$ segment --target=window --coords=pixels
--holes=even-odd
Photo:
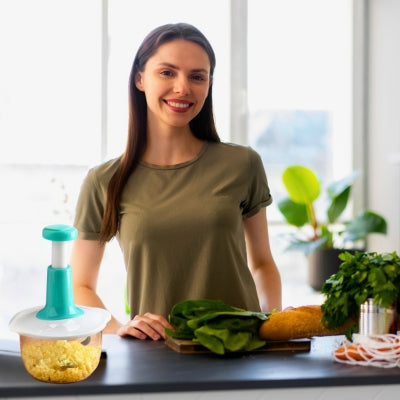
[[[352,40],[352,2],[345,0],[334,1],[306,0],[299,1],[293,0],[253,0],[248,2],[248,100],[249,124],[248,141],[261,154],[267,170],[269,180],[276,199],[286,194],[280,177],[286,166],[294,164],[304,165],[317,171],[322,183],[328,184],[349,174],[352,169]],[[275,203],[269,210],[270,220],[282,220]]]
[[[86,165],[97,161],[100,144],[98,140],[99,123],[100,75],[100,52],[101,46],[99,34],[100,12],[100,2],[93,0],[85,1],[18,0],[1,2],[0,23],[2,57],[0,83],[1,87],[0,104],[0,160],[1,164],[30,164]]]
[[[95,0],[3,0],[0,4],[0,44],[2,51],[0,70],[0,174],[3,187],[0,203],[0,291],[4,300],[0,305],[0,337],[8,335],[8,321],[18,310],[45,303],[46,266],[50,263],[50,246],[41,236],[43,226],[54,223],[72,223],[75,204],[81,183],[89,167],[120,154],[125,146],[127,122],[127,96],[128,76],[136,49],[146,33],[155,26],[170,22],[189,22],[199,27],[211,41],[217,56],[213,95],[217,128],[223,141],[231,141],[231,114],[243,113],[243,104],[230,98],[240,92],[247,101],[248,132],[241,132],[244,140],[259,151],[264,161],[274,198],[280,195],[280,173],[289,162],[306,163],[321,170],[325,179],[338,178],[351,168],[351,49],[352,41],[351,2],[344,0],[250,0],[205,0],[193,7],[192,2],[173,0],[166,3],[154,0],[144,2]],[[118,246],[111,242],[101,271],[99,291],[114,314],[123,316],[123,262]],[[275,255],[287,263],[280,252],[277,225],[271,232]],[[234,33],[248,37],[241,45],[244,56],[237,52],[238,43],[231,38]],[[276,224],[282,220],[274,205],[269,209],[269,219]],[[298,271],[283,270],[284,280],[298,280]],[[237,76],[236,54],[245,74]]]

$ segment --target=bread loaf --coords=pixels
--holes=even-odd
[[[352,320],[341,327],[333,329],[327,329],[321,321],[323,314],[320,305],[307,305],[284,310],[271,314],[267,320],[263,322],[260,328],[259,335],[261,339],[276,341],[274,340],[284,341],[303,338],[308,338],[314,336],[323,336],[344,334],[350,325],[352,325]]]

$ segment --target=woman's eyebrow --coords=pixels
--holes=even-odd
[[[177,66],[173,64],[166,62],[161,62],[160,64],[159,62],[159,67],[166,67],[177,70],[181,69]],[[202,68],[195,68],[197,69],[192,69],[191,72],[203,73],[207,74],[210,72],[206,69]]]

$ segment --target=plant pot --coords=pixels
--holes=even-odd
[[[311,253],[308,257],[308,282],[311,287],[316,291],[320,291],[323,284],[330,276],[337,273],[342,262],[339,258],[339,254],[346,251],[353,253],[357,250],[339,249],[319,249]],[[356,251],[362,251],[361,249]]]

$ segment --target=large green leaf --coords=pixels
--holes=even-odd
[[[280,211],[283,215],[287,223],[299,227],[303,226],[309,222],[309,218],[307,208],[304,204],[300,204],[295,202],[289,198],[286,198],[278,202],[278,207]]]
[[[338,219],[345,209],[347,205],[350,195],[352,184],[359,174],[359,171],[355,171],[346,177],[334,182],[327,187],[327,193],[331,203],[327,211],[328,221],[331,223],[333,223]]]
[[[345,191],[352,186],[352,185],[359,174],[359,171],[354,171],[354,172],[347,176],[346,177],[334,182],[327,187],[327,192],[330,199],[333,199],[339,196]]]
[[[351,187],[348,187],[337,196],[333,198],[329,207],[327,211],[327,215],[329,223],[333,223],[337,220],[344,210],[346,208],[348,201],[350,195]]]
[[[318,178],[311,169],[301,166],[294,165],[286,168],[282,175],[282,179],[291,199],[296,203],[308,205],[316,200],[320,194],[320,184]]]
[[[307,256],[316,250],[325,247],[323,246],[327,243],[328,239],[327,237],[322,237],[322,238],[315,240],[308,241],[296,240],[292,241],[286,250],[293,251],[301,251]]]
[[[345,230],[342,233],[344,242],[351,241],[364,240],[368,234],[373,233],[387,234],[387,223],[385,219],[381,216],[369,210],[364,210],[366,211],[361,212],[357,217],[350,222],[346,224]]]

